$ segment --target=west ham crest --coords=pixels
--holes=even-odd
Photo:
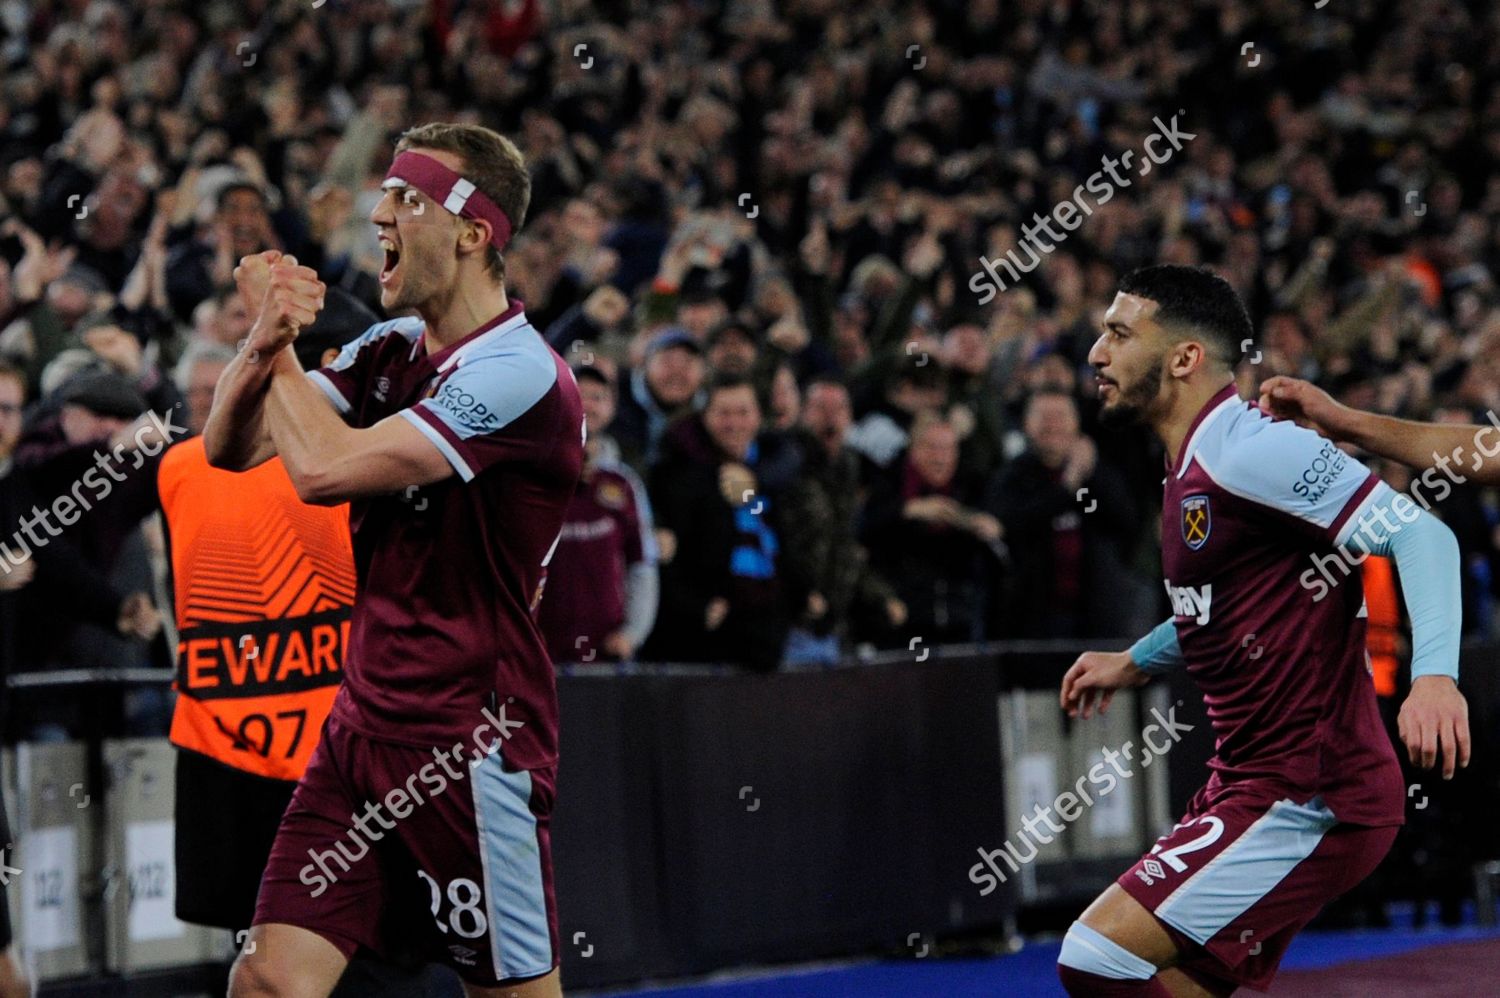
[[[1189,549],[1195,551],[1203,547],[1208,539],[1211,529],[1210,506],[1210,496],[1199,494],[1184,498],[1181,503],[1181,527],[1183,540]]]

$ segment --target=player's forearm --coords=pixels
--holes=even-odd
[[[331,485],[337,479],[339,466],[350,454],[349,439],[353,432],[304,373],[288,349],[277,354],[265,400],[266,427],[298,493],[305,503],[334,504],[346,498],[332,493]]]
[[[1479,426],[1423,423],[1357,410],[1350,410],[1346,422],[1335,429],[1337,438],[1353,444],[1361,449],[1396,461],[1418,470],[1452,466],[1454,473],[1484,484],[1500,484],[1500,461],[1488,460],[1500,454],[1500,431],[1491,426]]]
[[[275,450],[264,424],[264,403],[272,365],[265,357],[252,362],[242,350],[227,367],[217,384],[211,410],[203,432],[206,457],[213,467],[244,472],[275,455]]]
[[[1181,668],[1185,662],[1178,641],[1174,619],[1169,617],[1150,632],[1133,644],[1129,650],[1131,659],[1141,671],[1151,675],[1163,674]]]

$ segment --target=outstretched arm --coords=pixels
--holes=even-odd
[[[1500,484],[1500,461],[1488,460],[1500,456],[1500,426],[1420,423],[1356,409],[1338,403],[1324,391],[1305,381],[1280,376],[1269,379],[1261,388],[1260,407],[1278,419],[1289,419],[1339,442],[1347,442],[1364,450],[1418,469],[1454,467],[1454,473],[1484,484]]]

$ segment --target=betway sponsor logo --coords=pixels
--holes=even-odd
[[[1165,580],[1164,584],[1175,615],[1179,617],[1190,618],[1199,626],[1209,623],[1212,585],[1208,584],[1199,587],[1175,586],[1169,580]]]

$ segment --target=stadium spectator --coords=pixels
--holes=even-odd
[[[20,369],[0,360],[0,556],[0,665],[5,675],[46,666],[63,667],[80,663],[142,661],[142,643],[156,634],[160,621],[147,593],[145,571],[135,572],[138,590],[125,589],[128,573],[113,573],[79,527],[80,506],[102,498],[97,487],[82,493],[56,487],[56,465],[46,462],[27,467],[14,458],[21,438],[21,409],[25,396],[24,376]],[[86,715],[82,704],[50,702],[19,704],[8,729],[26,738],[60,738],[76,732]],[[88,407],[106,408],[88,385],[70,388],[66,422],[69,431],[86,446],[90,431],[118,425],[122,433],[135,426],[94,412]],[[114,475],[125,477],[128,467],[111,469]],[[118,730],[118,717],[108,722]],[[58,463],[68,460],[64,449]]]
[[[1138,609],[1133,598],[1141,587],[1133,584],[1127,568],[1140,537],[1141,506],[1118,471],[1100,459],[1096,442],[1080,431],[1078,408],[1071,394],[1043,391],[1032,396],[1026,407],[1023,426],[1028,449],[1008,464],[995,481],[988,507],[1002,524],[1014,563],[1014,582],[1000,602],[1005,636],[1025,638],[1066,638],[1116,636],[1130,633],[1136,622],[1130,611]]]
[[[283,250],[282,241],[273,228],[265,191],[248,179],[232,179],[224,183],[214,196],[215,209],[212,221],[193,237],[177,243],[171,250],[167,261],[168,291],[172,307],[180,321],[189,321],[197,305],[232,282],[232,271],[241,258],[269,249]]]
[[[705,367],[699,342],[681,329],[668,329],[651,340],[643,365],[631,370],[620,394],[618,410],[611,433],[619,445],[624,459],[638,468],[646,468],[658,460],[663,435],[674,418],[689,413],[702,402],[701,391],[705,378]]]
[[[709,371],[716,375],[729,375],[748,377],[754,373],[761,348],[760,340],[750,320],[736,316],[723,320],[708,333],[705,344],[705,355]]]
[[[144,593],[129,594],[118,591],[105,574],[79,551],[75,536],[69,533],[36,532],[36,510],[50,505],[36,488],[33,474],[13,459],[20,440],[25,389],[24,373],[8,362],[0,361],[0,514],[0,545],[4,560],[0,567],[0,668],[5,676],[34,665],[43,654],[45,622],[63,619],[91,623],[107,631],[145,636],[152,630],[152,613]],[[19,628],[20,620],[30,621],[34,626]],[[22,520],[32,521],[31,530],[23,529]]]
[[[876,469],[883,472],[893,467],[908,446],[912,423],[921,413],[938,413],[945,401],[946,379],[943,369],[924,352],[920,355],[906,356],[888,375],[883,400],[856,422],[849,432],[847,443]]]
[[[230,284],[200,303],[193,311],[192,326],[194,336],[233,349],[246,338],[253,322],[254,314]]]
[[[786,664],[831,664],[839,659],[858,621],[875,634],[903,625],[907,610],[890,585],[869,566],[869,555],[855,537],[860,504],[860,459],[844,444],[853,416],[847,387],[837,380],[824,378],[809,383],[796,437],[803,457],[802,471],[786,491],[782,521],[785,544],[783,563],[789,588],[807,595],[788,637]]]
[[[24,432],[15,459],[26,471],[43,508],[66,496],[86,508],[67,534],[83,556],[107,573],[120,572],[142,590],[126,601],[133,623],[118,629],[141,639],[154,635],[158,623],[144,591],[150,583],[142,552],[134,549],[136,529],[152,509],[153,475],[164,445],[162,437],[182,428],[152,419],[144,398],[123,377],[107,372],[87,371],[68,380],[55,394],[55,407]],[[31,654],[57,668],[79,661],[147,664],[143,646],[80,625],[67,602],[47,607],[34,632],[38,643]],[[81,501],[79,483],[90,485]],[[130,547],[129,558],[120,557]]]
[[[757,670],[773,670],[780,662],[795,603],[783,577],[781,496],[797,475],[799,458],[792,443],[781,434],[762,433],[762,406],[750,381],[726,375],[709,386],[703,412],[678,421],[663,441],[662,458],[649,472],[649,492],[659,527],[671,532],[673,553],[661,572],[661,605],[655,627],[641,653],[647,660],[688,662],[732,662]]]
[[[999,467],[1003,455],[1004,414],[1000,391],[992,372],[992,349],[984,327],[972,322],[962,322],[949,328],[943,336],[941,362],[949,374],[947,409],[951,418],[966,428],[961,434],[961,464],[968,474],[987,480]]]
[[[797,381],[790,362],[783,358],[775,362],[768,379],[769,383],[765,392],[768,402],[767,422],[770,429],[783,432],[790,431],[798,425],[802,401]]]
[[[618,458],[618,448],[608,433],[616,405],[615,385],[606,373],[597,367],[583,366],[575,369],[588,432],[583,473],[548,567],[544,597],[536,613],[554,663],[631,660],[654,626],[659,595],[659,583],[651,507],[639,476]]]
[[[954,426],[938,414],[920,413],[912,424],[909,446],[892,460],[892,474],[879,476],[871,488],[860,536],[871,554],[873,567],[891,582],[908,611],[907,630],[929,642],[972,642],[986,638],[985,600],[988,587],[1005,559],[1000,521],[981,509],[984,484],[960,474],[958,433]]]

